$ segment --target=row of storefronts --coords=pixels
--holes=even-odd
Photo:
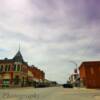
[[[11,59],[7,59],[7,58],[0,60],[0,87],[20,87],[27,86],[31,86],[35,85],[35,83],[43,82],[45,78],[45,74],[44,72],[33,65],[31,66],[28,65],[27,62],[24,61],[20,51],[20,49],[15,56]]]

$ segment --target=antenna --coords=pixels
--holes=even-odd
[[[20,41],[19,43],[19,52],[20,50]]]

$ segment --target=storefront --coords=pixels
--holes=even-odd
[[[28,70],[28,84],[29,86],[33,86],[33,76],[32,72]]]
[[[10,74],[4,74],[3,76],[2,83],[2,87],[9,87],[10,85]]]

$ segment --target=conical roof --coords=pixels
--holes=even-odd
[[[20,51],[20,49],[13,58],[14,61],[19,62],[24,62],[22,55]]]

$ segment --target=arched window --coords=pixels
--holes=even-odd
[[[8,65],[8,71],[10,71],[10,65]]]
[[[18,63],[17,70],[18,71],[20,71],[20,65]]]
[[[5,65],[5,71],[8,71],[8,65]]]
[[[16,71],[16,64],[14,64],[14,71]]]
[[[0,68],[0,72],[4,71],[3,70],[3,65],[1,65]]]
[[[5,65],[5,71],[10,71],[10,65]]]

